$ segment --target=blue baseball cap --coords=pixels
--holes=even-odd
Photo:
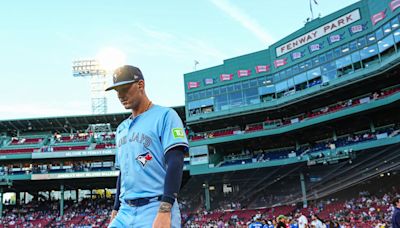
[[[143,75],[140,69],[134,66],[129,65],[125,65],[121,67],[120,67],[114,71],[113,78],[113,82],[114,84],[106,89],[106,91],[108,91],[124,85],[136,82],[144,79]]]

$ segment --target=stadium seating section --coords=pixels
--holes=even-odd
[[[28,135],[24,136],[14,137],[3,139],[3,146],[0,146],[0,154],[15,154],[22,153],[45,152],[54,152],[67,151],[86,150],[109,149],[115,148],[115,133],[111,132],[109,133],[100,133],[92,134],[84,133],[64,134],[44,135],[39,137],[37,136],[32,136]]]
[[[247,209],[220,209],[212,211],[207,211],[201,208],[195,211],[186,211],[181,204],[183,227],[191,228],[204,227],[217,227],[217,223],[222,223],[226,227],[247,227],[248,224],[256,219],[268,223],[275,219],[279,215],[287,215],[289,228],[296,223],[296,213],[300,212],[310,220],[310,215],[316,215],[326,223],[332,222],[336,222],[345,227],[376,227],[377,224],[384,224],[390,217],[393,209],[390,205],[391,200],[395,195],[399,193],[399,189],[395,188],[390,192],[386,192],[380,195],[371,195],[366,191],[358,193],[358,197],[347,200],[342,200],[335,198],[316,202],[308,207],[300,209],[292,205],[283,205],[269,208]],[[59,201],[45,202],[34,202],[17,206],[10,205],[6,206],[4,216],[0,220],[0,228],[33,227],[107,227],[113,203],[113,198],[104,199],[100,198],[98,199],[84,199],[80,202],[66,201],[64,216],[58,216],[57,211]]]
[[[284,117],[280,119],[272,120],[267,120],[263,122],[259,123],[255,123],[247,125],[245,129],[232,128],[222,129],[212,131],[204,132],[189,132],[189,139],[192,141],[196,141],[211,138],[227,136],[235,134],[239,134],[250,133],[255,131],[259,131],[291,125],[324,115],[325,115],[345,109],[349,108],[366,103],[369,103],[379,99],[385,98],[398,92],[400,92],[400,87],[383,90],[382,92],[377,92],[370,94],[351,99],[327,106],[322,107],[318,109],[299,115],[288,117]]]

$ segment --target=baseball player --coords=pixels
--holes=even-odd
[[[183,168],[184,153],[188,151],[188,144],[181,119],[173,109],[152,104],[145,92],[145,83],[141,70],[136,67],[126,65],[116,70],[113,77],[114,84],[106,90],[116,90],[120,101],[125,108],[132,111],[131,116],[120,124],[116,131],[116,159],[115,166],[121,171],[117,181],[117,188],[116,199],[109,227],[158,227],[181,227],[181,221],[179,207],[176,199],[181,183]]]

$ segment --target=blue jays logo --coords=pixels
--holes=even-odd
[[[117,81],[118,76],[122,73],[122,69],[120,68],[119,68],[115,70],[113,76],[113,82],[116,83]]]
[[[145,166],[149,161],[153,159],[153,158],[150,152],[147,152],[147,153],[140,155],[135,159],[138,161],[144,168]]]

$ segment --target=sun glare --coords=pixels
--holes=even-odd
[[[114,71],[117,68],[125,64],[126,63],[126,59],[125,54],[121,51],[117,49],[109,47],[101,50],[100,51],[96,57],[96,58],[99,62],[100,66],[104,69],[109,73]]]

